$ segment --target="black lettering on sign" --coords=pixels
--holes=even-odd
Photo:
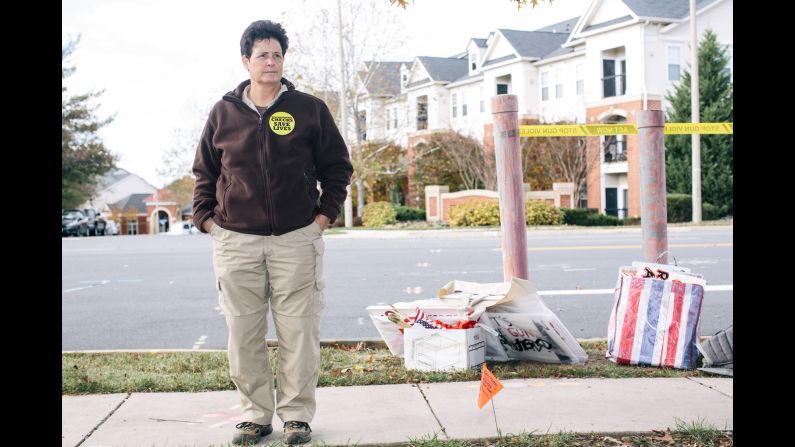
[[[543,349],[551,350],[552,346],[548,341],[541,339],[537,339],[533,341],[529,339],[516,339],[513,343],[508,346],[519,352],[526,351],[534,350],[539,352]]]

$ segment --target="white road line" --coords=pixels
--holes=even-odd
[[[67,289],[62,291],[62,293],[69,293],[75,291],[86,289],[101,285],[104,285],[110,282],[110,280],[102,280],[98,281],[80,281],[80,283],[91,283],[85,286]]]
[[[90,251],[88,252],[95,251],[111,251],[111,249],[109,248],[87,248],[83,249],[62,249],[62,252],[81,252]]]
[[[200,345],[205,344],[206,342],[207,337],[206,335],[202,335],[195,343],[192,349],[199,349]]]
[[[90,285],[86,286],[74,288],[63,290],[62,293],[69,293],[71,292],[90,288],[95,286],[93,285]]]

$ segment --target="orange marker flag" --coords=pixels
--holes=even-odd
[[[494,376],[484,363],[482,368],[482,372],[478,402],[478,407],[481,408],[493,398],[497,393],[503,389],[503,385],[496,376]]]

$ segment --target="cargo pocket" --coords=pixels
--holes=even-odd
[[[313,240],[313,244],[315,253],[315,294],[317,299],[318,311],[322,310],[325,306],[325,297],[323,289],[325,288],[325,281],[323,275],[323,256],[325,248],[324,245],[324,241],[322,237],[318,237],[317,239]]]
[[[315,254],[315,286],[318,291],[325,289],[325,284],[323,276],[323,265],[324,243],[322,237],[319,237],[313,241],[313,243]]]
[[[228,315],[229,313],[225,307],[224,299],[220,281],[217,277],[216,282],[216,287],[218,294],[218,300],[219,306],[224,312],[224,313]]]

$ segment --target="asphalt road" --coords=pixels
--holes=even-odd
[[[211,257],[212,239],[206,235],[184,235],[176,236],[122,236],[62,239],[62,350],[125,349],[226,349],[228,331],[217,303]],[[327,305],[321,325],[321,339],[380,338],[365,310],[367,305],[430,298],[448,281],[502,282],[502,263],[499,234],[494,230],[356,231],[326,235],[325,275]],[[605,337],[618,267],[642,259],[640,228],[531,230],[527,236],[530,278],[547,304],[577,338]],[[733,323],[733,230],[732,226],[673,227],[669,227],[669,260],[703,274],[708,283],[701,318],[701,334],[709,335]],[[269,324],[269,338],[275,338],[273,327]]]

